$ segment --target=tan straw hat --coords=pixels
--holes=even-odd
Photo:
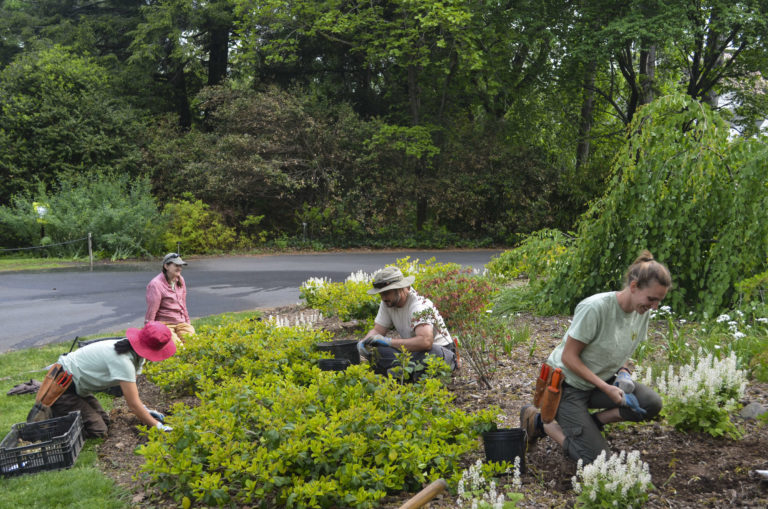
[[[374,287],[366,292],[370,295],[378,294],[389,290],[403,288],[411,286],[416,277],[412,276],[404,277],[400,269],[393,266],[388,266],[375,273],[372,285]]]

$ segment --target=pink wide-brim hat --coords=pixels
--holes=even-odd
[[[166,359],[172,356],[176,351],[176,346],[172,338],[171,331],[165,324],[155,321],[150,321],[142,329],[134,328],[127,328],[126,335],[135,352],[140,356],[152,362],[158,362]]]

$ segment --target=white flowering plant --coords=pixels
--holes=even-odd
[[[642,461],[638,451],[614,453],[609,457],[603,450],[595,461],[586,466],[579,459],[576,475],[572,477],[573,488],[577,495],[576,507],[587,508],[607,507],[628,508],[641,508],[648,499],[648,492],[654,488],[649,470],[648,464]]]
[[[746,309],[742,311],[737,309],[720,315],[706,324],[706,330],[698,343],[708,351],[715,352],[735,352],[743,367],[748,370],[749,374],[752,378],[762,382],[768,382],[768,318],[757,316],[755,309]]]
[[[500,493],[494,480],[488,480],[486,476],[489,470],[493,468],[491,464],[484,466],[482,460],[478,459],[475,464],[464,470],[458,483],[456,505],[460,508],[483,509],[510,509],[517,506],[517,502],[523,499],[523,495],[516,492]],[[512,470],[507,472],[513,474],[512,486],[516,489],[520,489],[521,485],[520,472],[520,458],[516,457]]]
[[[721,360],[710,353],[705,355],[700,348],[695,359],[677,370],[672,365],[654,380],[664,401],[662,412],[669,424],[681,431],[704,432],[716,437],[726,435],[737,440],[742,435],[730,418],[730,414],[740,406],[739,400],[743,397],[747,382],[746,372],[738,368],[738,362],[736,354],[732,352]],[[653,377],[652,370],[644,371],[637,377],[648,384],[652,383]]]

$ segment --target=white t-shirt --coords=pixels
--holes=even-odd
[[[58,361],[67,372],[72,373],[78,395],[85,396],[119,385],[120,381],[136,382],[136,375],[140,373],[145,360],[132,352],[121,354],[116,353],[114,345],[119,340],[106,340],[91,344],[68,354],[60,357]]]
[[[404,307],[389,308],[381,301],[378,313],[375,319],[375,323],[389,330],[393,328],[397,331],[401,338],[409,338],[415,336],[415,328],[422,324],[432,324],[434,333],[433,345],[446,346],[454,344],[441,316],[431,300],[417,294],[415,290],[410,288]]]

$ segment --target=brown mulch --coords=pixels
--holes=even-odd
[[[768,508],[768,482],[756,479],[754,469],[768,470],[768,426],[736,418],[745,436],[739,441],[702,434],[683,434],[659,422],[636,425],[615,425],[609,429],[608,438],[613,450],[639,450],[643,461],[649,464],[655,488],[646,507],[661,508],[710,507],[715,508]],[[480,386],[467,362],[454,376],[449,388],[456,395],[455,404],[468,412],[494,405],[500,408],[499,427],[519,427],[519,409],[531,400],[532,386],[540,364],[559,341],[567,327],[569,317],[541,317],[520,314],[518,324],[528,324],[532,337],[531,342],[517,346],[508,358],[500,359],[490,390]],[[98,449],[103,470],[133,494],[132,507],[177,507],[175,503],[154,492],[137,473],[144,458],[134,453],[135,449],[147,440],[136,429],[138,421],[126,408],[123,400],[118,398],[111,413],[112,423],[109,436]],[[564,458],[559,445],[545,437],[526,456],[527,471],[522,477],[522,489],[525,499],[518,507],[533,508],[572,507],[575,497],[571,487],[571,478],[575,472],[575,464]],[[176,401],[141,376],[139,382],[139,394],[148,407],[167,412]],[[315,325],[333,332],[338,337],[351,337],[354,324],[325,319]],[[768,384],[750,383],[744,403],[753,402],[768,404]],[[434,508],[455,507],[454,496],[443,493],[429,505]],[[414,494],[403,493],[386,498],[381,507],[398,507]],[[268,310],[265,315],[295,316],[303,311],[293,306]],[[482,444],[479,439],[477,453],[471,460],[484,459]],[[194,398],[186,398],[185,403],[195,404]],[[500,479],[502,486],[512,480]]]

